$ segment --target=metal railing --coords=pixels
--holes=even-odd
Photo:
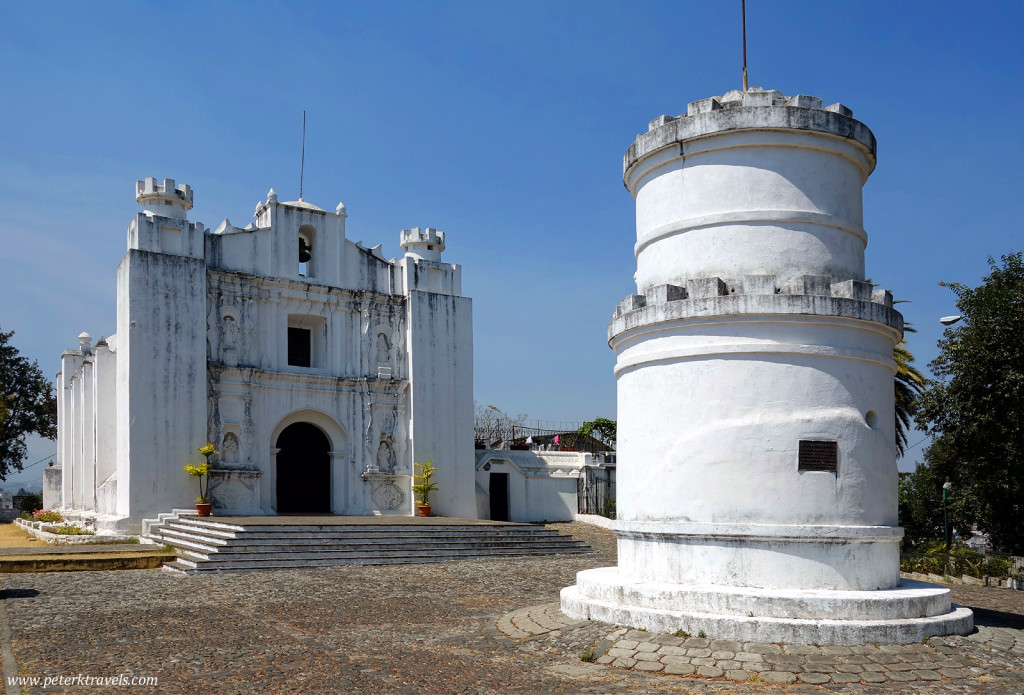
[[[607,467],[584,466],[581,470],[577,483],[578,513],[598,515],[611,519],[616,519],[615,484],[612,469]]]

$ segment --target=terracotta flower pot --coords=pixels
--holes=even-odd
[[[198,516],[203,517],[207,517],[211,515],[212,507],[212,503],[197,503],[195,504]]]
[[[431,505],[427,504],[417,505],[418,514],[422,517],[426,517],[430,516],[431,509]]]

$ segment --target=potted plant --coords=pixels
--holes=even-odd
[[[438,485],[433,479],[433,475],[437,469],[432,465],[433,461],[431,460],[424,464],[414,463],[415,468],[419,469],[419,472],[414,474],[414,483],[412,486],[412,490],[416,498],[417,508],[419,516],[425,517],[430,516],[431,506],[428,499],[429,493],[437,489]]]
[[[209,498],[209,474],[210,466],[209,457],[218,454],[211,442],[201,447],[197,447],[197,451],[204,456],[204,461],[199,464],[186,464],[184,468],[185,472],[192,476],[198,478],[199,494],[195,499],[197,514],[201,517],[210,516],[212,508]]]

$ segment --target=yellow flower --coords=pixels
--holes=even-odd
[[[184,466],[185,472],[192,476],[201,477],[207,475],[209,471],[209,464],[205,462],[198,464],[188,464]]]

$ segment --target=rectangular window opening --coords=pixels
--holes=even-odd
[[[311,368],[312,344],[312,330],[305,328],[288,326],[288,364],[292,366]]]

